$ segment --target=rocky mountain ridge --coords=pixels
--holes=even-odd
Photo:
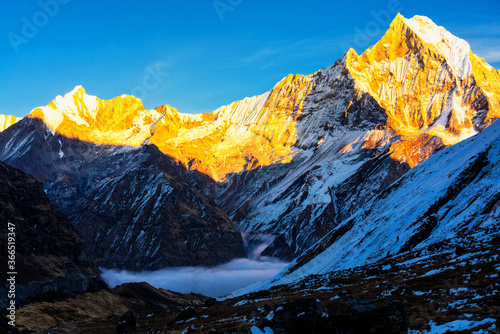
[[[0,134],[0,141],[6,162],[19,166],[44,183],[48,197],[67,215],[84,237],[88,254],[101,266],[124,268],[135,270],[156,269],[167,266],[194,265],[214,265],[229,261],[234,258],[246,256],[241,236],[225,213],[210,199],[195,189],[190,180],[192,172],[187,171],[152,145],[136,147],[130,146],[100,145],[66,137],[54,132],[38,119],[28,117],[12,126]]]
[[[311,76],[312,88],[301,104],[301,114],[297,121],[297,141],[293,147],[295,156],[288,165],[262,167],[258,170],[229,175],[227,182],[221,184],[219,202],[233,218],[241,230],[282,235],[294,254],[300,254],[339,222],[345,220],[407,171],[442,149],[480,132],[498,118],[498,94],[499,72],[487,66],[484,61],[472,54],[466,42],[455,37],[426,18],[418,17],[409,20],[398,15],[382,38],[376,45],[359,56],[352,49],[332,66],[321,70]],[[452,61],[461,57],[463,61],[456,64]],[[429,41],[429,36],[434,36],[433,45]]]
[[[309,275],[323,275],[332,271],[348,270],[359,266],[372,265],[382,262],[400,263],[402,261],[392,259],[417,253],[421,256],[445,253],[451,249],[463,247],[468,241],[478,245],[496,240],[500,229],[500,184],[498,180],[500,164],[500,123],[496,122],[481,133],[460,143],[441,151],[407,173],[376,196],[354,215],[340,224],[326,235],[322,240],[307,250],[277,277],[269,282],[257,284],[253,289],[298,281]],[[393,203],[405,203],[398,206]]]

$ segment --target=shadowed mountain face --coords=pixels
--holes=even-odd
[[[103,159],[99,163],[102,168],[111,171],[105,177],[93,180],[93,184],[87,188],[85,198],[77,203],[77,208],[71,211],[71,218],[86,239],[89,251],[97,260],[100,265],[112,268],[123,268],[139,270],[157,269],[169,266],[210,266],[227,262],[236,257],[245,257],[241,234],[234,226],[223,210],[217,206],[213,200],[203,195],[190,184],[186,171],[152,145],[147,145],[131,152],[121,153]]]
[[[245,255],[241,236],[227,216],[213,201],[196,190],[188,179],[196,172],[189,172],[159,151],[153,144],[140,147],[99,145],[65,137],[51,131],[38,119],[26,118],[0,134],[0,142],[8,156],[5,161],[19,166],[43,182],[52,201],[64,211],[82,234],[86,242],[88,254],[101,266],[137,270],[156,269],[168,266],[195,265],[215,265]]]
[[[0,256],[5,260],[0,263],[0,268],[4,274],[13,271],[17,272],[16,279],[16,296],[20,301],[31,295],[51,291],[65,292],[70,291],[84,291],[90,288],[96,288],[104,285],[99,277],[99,271],[94,263],[86,257],[84,241],[81,235],[62,213],[53,205],[49,201],[43,190],[43,185],[30,176],[21,171],[0,162],[0,218],[2,233]],[[13,232],[15,236],[15,270],[7,270],[7,238],[8,232]],[[6,285],[2,285],[2,291]]]
[[[147,111],[139,99],[124,95],[107,101],[88,95],[80,85],[64,96],[59,96],[46,106],[34,109],[27,117],[0,133],[0,159],[29,173],[43,181],[50,199],[63,210],[83,233],[91,254],[107,265],[128,268],[155,268],[166,265],[213,264],[243,255],[241,240],[230,219],[242,233],[274,234],[275,240],[263,254],[290,258],[298,255],[355,213],[405,173],[442,149],[482,132],[500,116],[500,73],[472,53],[468,44],[424,17],[405,18],[398,14],[380,41],[361,55],[351,49],[331,66],[309,75],[289,75],[264,94],[241,100],[206,114],[186,115],[166,105]]]

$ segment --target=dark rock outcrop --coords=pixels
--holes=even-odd
[[[49,201],[43,190],[43,185],[30,176],[1,162],[0,163],[0,218],[2,233],[0,257],[5,260],[0,263],[0,270],[3,274],[9,272],[18,272],[15,276],[16,284],[16,299],[23,300],[30,296],[45,292],[54,291],[58,292],[81,291],[103,287],[104,283],[100,280],[98,268],[87,258],[83,239],[79,232],[69,223],[67,218],[53,205]],[[7,258],[8,245],[15,247],[15,262],[12,267],[8,267]],[[6,286],[1,286],[0,291],[4,290]],[[8,240],[7,236],[13,237]],[[2,292],[3,297],[7,295]]]
[[[133,332],[136,328],[136,320],[134,314],[129,310],[121,316],[119,323],[117,325],[116,329],[116,333],[122,334],[125,333],[129,333]]]
[[[112,164],[117,164],[117,168],[88,187],[86,196],[71,212],[71,219],[84,236],[89,252],[99,265],[112,268],[121,268],[135,270],[152,270],[170,266],[204,265],[209,266],[229,261],[236,257],[245,257],[241,235],[224,212],[212,200],[198,192],[187,180],[186,171],[152,145],[148,145],[136,150],[113,156],[113,161],[104,158],[100,167],[104,170],[113,168]]]

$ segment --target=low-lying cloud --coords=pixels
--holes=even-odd
[[[260,260],[244,259],[236,259],[228,263],[214,267],[209,268],[201,267],[190,267],[168,268],[155,271],[143,272],[120,271],[112,269],[108,269],[100,268],[103,272],[102,277],[108,285],[112,288],[123,283],[138,282],[146,282],[157,288],[161,288],[183,293],[187,293],[194,292],[213,297],[220,296],[230,293],[254,283],[273,277],[284,269],[288,264],[272,259],[261,258]]]

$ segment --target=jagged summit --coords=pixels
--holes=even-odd
[[[40,119],[53,131],[61,134],[69,138],[74,138],[99,144],[106,144],[139,146],[151,135],[150,129],[162,114],[153,110],[149,111],[144,108],[141,100],[129,95],[124,95],[108,100],[102,100],[93,95],[88,95],[82,86],[76,86],[72,91],[62,96],[58,96],[46,106],[35,108],[27,117]]]
[[[500,117],[500,105],[498,101],[499,72],[485,65],[484,61],[473,54],[467,42],[454,36],[443,28],[438,26],[426,17],[418,16],[408,19],[399,14],[391,24],[388,30],[378,43],[359,56],[352,50],[347,54],[346,67],[354,79],[359,90],[369,93],[385,111],[387,115],[387,125],[404,139],[394,144],[391,150],[395,159],[409,164],[413,167],[428,156],[424,147],[429,142],[421,136],[438,139],[442,146],[452,145],[479,132]],[[416,156],[411,151],[416,152],[420,151],[424,155]]]

